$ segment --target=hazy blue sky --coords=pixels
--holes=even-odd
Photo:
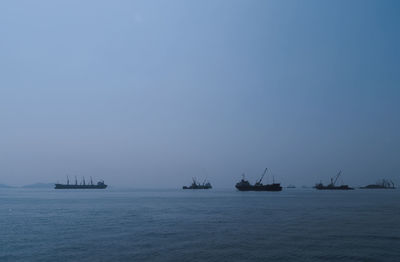
[[[45,182],[64,181],[66,174],[99,178],[112,185],[139,187],[179,187],[190,182],[192,176],[208,177],[216,187],[232,187],[245,171],[253,182],[267,166],[281,183],[302,185],[327,180],[339,170],[343,169],[344,181],[350,184],[370,183],[384,177],[391,178],[400,184],[400,1],[231,1],[70,1],[10,1],[0,1],[0,183],[19,185],[40,181]]]

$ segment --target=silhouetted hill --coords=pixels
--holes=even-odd
[[[54,187],[54,183],[33,183],[35,184],[31,184],[22,186],[22,188],[52,188]]]
[[[6,185],[4,184],[0,184],[0,188],[15,188],[12,186]]]

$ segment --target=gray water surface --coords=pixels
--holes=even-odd
[[[178,190],[121,190],[115,189],[95,190],[9,189],[0,189],[0,261],[400,261],[400,190],[317,191],[310,189],[285,189],[281,192],[240,192],[233,190],[206,190],[202,191]]]

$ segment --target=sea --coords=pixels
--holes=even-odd
[[[309,188],[285,189],[281,192],[240,192],[233,189],[190,190],[174,189],[124,189],[112,188],[103,190],[20,189],[0,189],[0,261],[156,261],[328,261],[400,261],[400,190],[378,190],[320,191]]]

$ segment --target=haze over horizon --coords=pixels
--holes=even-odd
[[[268,166],[277,180],[284,184],[311,185],[321,180],[325,183],[341,169],[345,184],[362,185],[386,177],[400,184],[400,88],[400,31],[400,1],[126,1],[1,1],[0,6],[0,122],[0,184],[23,185],[38,182],[64,181],[67,175],[105,180],[108,185],[142,188],[155,187],[179,187],[191,183],[191,177],[208,178],[215,187],[232,187],[244,171],[253,182]]]

